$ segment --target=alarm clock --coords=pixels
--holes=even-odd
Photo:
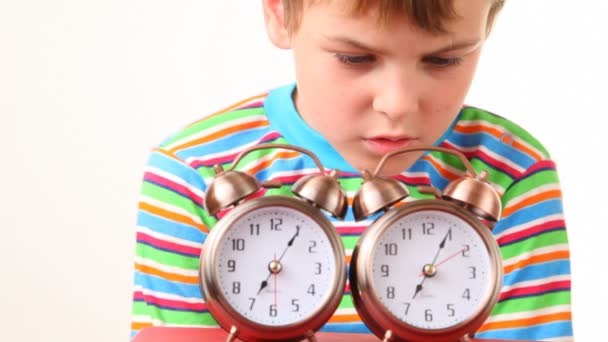
[[[403,148],[385,155],[372,175],[364,171],[364,182],[353,200],[354,217],[359,220],[384,211],[368,228],[357,243],[352,255],[349,278],[353,300],[360,316],[373,333],[386,341],[466,341],[483,324],[497,301],[502,284],[503,274],[499,248],[490,231],[499,218],[501,207],[499,195],[486,180],[486,173],[477,174],[463,154],[450,149],[431,146]],[[435,198],[408,202],[392,206],[409,195],[407,188],[396,180],[377,176],[388,159],[402,153],[433,150],[456,155],[468,171],[464,176],[450,183],[442,193],[430,186],[421,187],[419,191],[434,194]]]
[[[315,341],[314,333],[332,316],[342,297],[346,279],[346,263],[342,242],[334,227],[321,210],[325,210],[335,217],[344,218],[347,207],[346,196],[336,180],[337,170],[327,174],[317,158],[309,150],[285,144],[262,144],[244,150],[226,171],[216,165],[216,174],[205,195],[206,209],[212,216],[229,207],[234,207],[219,220],[206,239],[200,258],[200,289],[210,312],[220,325],[229,332],[228,342],[236,338],[246,341],[276,340],[293,341],[305,338]],[[280,187],[279,183],[271,181],[260,184],[251,174],[233,169],[245,155],[255,150],[278,148],[294,150],[309,155],[315,162],[321,173],[302,177],[290,189],[297,196],[271,195],[249,199],[251,195],[264,188]]]

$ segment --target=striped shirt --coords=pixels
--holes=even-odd
[[[279,143],[301,146],[312,151],[327,170],[339,169],[338,180],[351,201],[362,183],[361,174],[346,162],[328,142],[302,120],[295,109],[291,96],[295,85],[289,85],[244,101],[192,124],[172,136],[152,151],[143,177],[137,222],[135,267],[132,313],[132,337],[143,327],[155,325],[193,327],[217,326],[201,296],[198,277],[199,257],[205,238],[218,219],[205,212],[204,194],[215,173],[212,166],[219,164],[227,167],[244,148],[263,143]],[[543,340],[559,340],[572,336],[569,249],[563,213],[560,187],[555,165],[545,148],[530,134],[507,119],[473,107],[463,107],[452,125],[435,144],[462,152],[477,172],[488,171],[488,179],[500,194],[503,208],[500,220],[493,231],[503,257],[504,283],[497,303],[490,316],[474,336],[481,338]],[[239,164],[239,168],[255,175],[260,181],[279,180],[284,184],[284,188],[268,190],[266,194],[284,193],[299,177],[319,171],[312,159],[297,152],[281,149],[266,149],[249,154]],[[409,187],[413,199],[429,196],[416,191],[419,185],[431,185],[441,190],[452,180],[464,175],[463,166],[453,156],[431,151],[423,155],[412,167],[395,177]],[[339,332],[370,332],[356,313],[347,284],[343,299],[335,313],[321,330]],[[331,219],[342,238],[348,262],[360,234],[371,224],[372,219],[356,222],[350,210],[345,220]]]

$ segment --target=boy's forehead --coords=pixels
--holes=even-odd
[[[321,7],[314,10],[324,10],[330,15],[352,19],[363,18],[367,19],[372,18],[381,26],[386,26],[395,21],[406,21],[422,30],[432,33],[448,33],[462,30],[462,25],[480,27],[481,31],[485,32],[490,8],[493,0],[444,0],[441,7],[437,1],[432,6],[430,1],[423,6],[415,5],[410,1],[397,1],[385,2],[384,7],[381,0],[368,1],[346,0],[303,0],[303,14],[312,7]],[[420,20],[427,21],[428,27],[421,27]],[[405,2],[409,3],[408,7]]]

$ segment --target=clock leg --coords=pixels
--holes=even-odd
[[[229,334],[226,340],[226,342],[231,342],[235,340],[236,338],[236,334],[238,330],[235,326],[232,326],[229,332]]]
[[[317,342],[316,335],[315,337],[314,332],[310,331],[308,332],[306,337],[309,342]]]
[[[391,330],[387,330],[385,333],[384,337],[383,342],[390,342],[392,339],[393,338],[393,334]]]

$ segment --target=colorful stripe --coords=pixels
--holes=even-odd
[[[209,230],[228,210],[212,217],[205,212],[204,193],[215,175],[214,165],[230,166],[237,156],[246,148],[267,142],[289,143],[289,137],[273,128],[281,126],[269,121],[266,111],[270,108],[283,110],[278,116],[290,125],[296,121],[292,109],[266,105],[267,93],[245,100],[188,126],[168,139],[158,148],[153,150],[143,177],[136,235],[135,284],[133,295],[132,337],[142,328],[154,325],[193,326],[207,327],[217,325],[200,294],[198,272],[200,252]],[[561,193],[555,165],[542,145],[526,131],[506,119],[474,107],[464,107],[458,121],[439,145],[463,152],[477,171],[487,171],[489,180],[501,196],[503,208],[502,217],[493,230],[503,258],[504,284],[497,306],[475,337],[503,339],[561,339],[572,335],[570,300],[570,265],[566,224],[562,212]],[[275,180],[284,184],[281,188],[257,192],[252,197],[274,194],[290,194],[289,187],[302,177],[319,171],[310,157],[288,150],[263,150],[246,155],[236,168],[254,174],[260,181]],[[434,152],[426,154],[408,170],[393,177],[407,185],[412,195],[405,202],[430,197],[417,187],[432,185],[441,190],[451,181],[464,174],[464,167],[452,156]],[[321,331],[370,333],[355,311],[348,282],[340,306]],[[342,238],[348,262],[360,236],[379,214],[362,222],[355,222],[350,209],[345,221],[331,219]],[[361,174],[353,172],[341,172],[337,178],[351,203],[362,182]]]

